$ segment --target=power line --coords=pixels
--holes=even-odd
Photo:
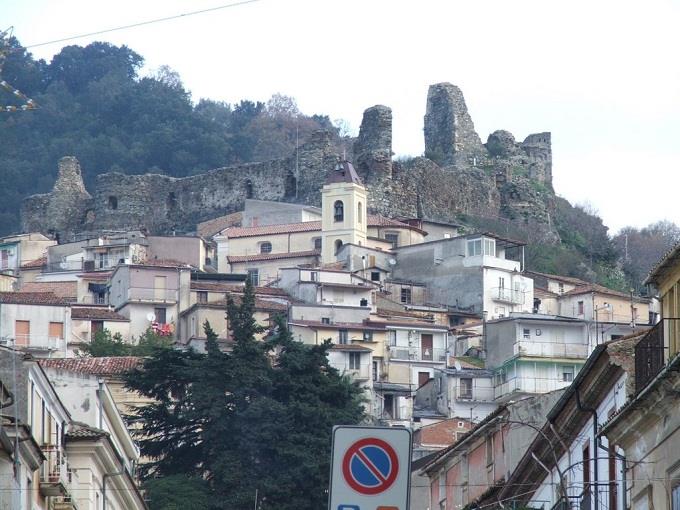
[[[262,0],[243,0],[237,2],[200,10],[159,18],[149,20],[93,32],[58,39],[40,43],[33,44],[25,46],[26,49],[38,47],[88,37],[112,32],[132,28],[158,23],[195,15],[202,14],[258,2]]]

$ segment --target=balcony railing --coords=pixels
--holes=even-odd
[[[636,391],[638,392],[648,385],[663,368],[668,358],[668,350],[671,345],[678,345],[678,339],[680,331],[680,319],[676,318],[667,318],[662,320],[646,333],[642,339],[638,342],[635,348],[635,375]]]
[[[572,358],[583,359],[587,358],[589,354],[587,345],[574,343],[538,342],[527,340],[514,343],[514,354],[518,355],[542,357],[553,358]]]
[[[12,342],[14,347],[27,350],[56,351],[63,350],[65,346],[65,340],[59,337],[43,335],[19,334],[12,339],[5,339],[6,344]]]
[[[330,363],[335,368],[341,373],[348,375],[355,379],[362,380],[366,380],[370,379],[371,375],[370,370],[371,368],[369,364],[365,364],[353,365],[349,363]]]
[[[509,288],[500,287],[496,287],[491,289],[491,297],[493,300],[500,301],[508,303],[517,304],[524,304],[525,300],[524,292],[518,290],[514,290]]]
[[[130,287],[128,290],[128,295],[127,297],[129,301],[167,302],[177,302],[177,290],[171,289],[160,289],[137,287]]]
[[[69,261],[53,262],[47,263],[44,269],[45,272],[58,272],[79,271],[83,270],[83,260],[71,260]]]
[[[46,497],[53,496],[64,496],[66,492],[66,488],[68,484],[68,479],[66,462],[63,451],[59,446],[43,446],[42,449],[45,459],[40,468],[40,491],[42,495]]]
[[[457,386],[455,389],[455,396],[457,400],[490,402],[494,400],[494,387],[467,387]]]
[[[515,377],[499,384],[494,387],[494,398],[498,399],[515,392],[535,394],[539,394],[546,393],[560,389],[570,385],[572,381],[567,381],[560,379],[524,377]]]
[[[389,351],[389,358],[395,360],[416,361],[447,362],[447,350],[438,348],[428,349],[423,349],[411,347],[394,346],[390,346]]]

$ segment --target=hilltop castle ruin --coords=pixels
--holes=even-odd
[[[476,132],[460,89],[450,83],[440,83],[429,87],[424,125],[425,155],[403,162],[392,161],[392,113],[389,107],[378,105],[365,110],[359,134],[353,145],[352,159],[369,192],[369,209],[388,216],[415,217],[438,221],[457,221],[461,215],[508,219],[525,225],[549,240],[556,237],[550,225],[550,215],[553,210],[551,133],[531,134],[522,142],[516,142],[508,131],[493,132],[484,145]],[[59,175],[51,193],[27,197],[22,204],[22,226],[25,231],[41,231],[65,241],[84,231],[139,228],[158,234],[174,231],[193,231],[198,222],[241,209],[246,198],[320,205],[321,189],[327,172],[339,160],[328,132],[316,133],[288,158],[215,169],[199,175],[177,178],[156,174],[132,175],[109,173],[98,175],[92,194],[85,189],[78,161],[71,156],[59,160]]]

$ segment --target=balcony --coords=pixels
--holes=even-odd
[[[63,338],[44,335],[20,334],[13,339],[14,347],[25,350],[42,351],[57,351],[64,350],[65,346],[65,341]],[[10,338],[5,341],[12,342]]]
[[[127,294],[128,301],[173,303],[177,302],[178,296],[178,291],[174,289],[165,289],[141,287],[129,287]]]
[[[585,359],[589,356],[588,346],[584,344],[571,343],[539,342],[527,340],[514,343],[514,354],[521,356],[543,357],[550,358],[566,358]]]
[[[389,358],[395,360],[399,360],[421,362],[436,362],[438,363],[447,361],[447,350],[438,348],[428,349],[421,349],[412,347],[390,346],[389,349]]]
[[[524,377],[515,377],[499,384],[494,387],[494,398],[497,400],[515,393],[538,394],[542,394],[561,389],[570,385],[572,381],[566,381],[559,379]]]
[[[347,363],[332,363],[330,364],[342,374],[349,375],[352,379],[359,380],[369,380],[371,377],[371,368],[369,364],[359,364],[359,365]]]
[[[486,402],[491,402],[495,399],[494,388],[492,387],[469,387],[457,386],[455,389],[455,396],[456,400]]]
[[[508,303],[513,304],[524,304],[525,300],[525,294],[521,291],[503,287],[495,287],[490,289],[491,295],[491,299],[496,301]]]
[[[82,271],[84,266],[84,260],[69,260],[71,261],[51,262],[46,264],[44,271],[48,273],[57,272]]]
[[[42,447],[42,451],[46,459],[40,467],[40,492],[43,497],[61,497],[66,496],[66,488],[68,484],[67,468],[63,450],[57,446],[50,445]]]
[[[645,334],[635,347],[635,377],[636,391],[639,392],[650,383],[663,368],[669,357],[670,352],[669,347],[672,345],[677,346],[680,329],[680,319],[674,318],[663,319]]]

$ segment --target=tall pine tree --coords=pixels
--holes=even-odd
[[[263,342],[255,337],[262,331],[254,319],[255,299],[252,287],[248,285],[239,304],[229,301],[227,309],[230,330],[234,344],[232,352],[224,353],[219,348],[216,335],[209,324],[205,323],[206,354],[193,351],[159,351],[146,360],[143,366],[129,375],[127,381],[128,387],[154,399],[154,403],[138,409],[131,420],[142,425],[139,433],[142,454],[152,458],[142,471],[154,487],[163,486],[163,479],[186,480],[192,490],[199,485],[194,480],[205,480],[217,507],[232,510],[252,507],[257,493],[260,509],[315,510],[326,506],[332,426],[340,424],[357,424],[363,419],[362,390],[328,364],[329,343],[318,346],[307,346],[294,341],[283,319],[279,320],[275,329]],[[154,510],[170,510],[168,504],[151,502]]]

